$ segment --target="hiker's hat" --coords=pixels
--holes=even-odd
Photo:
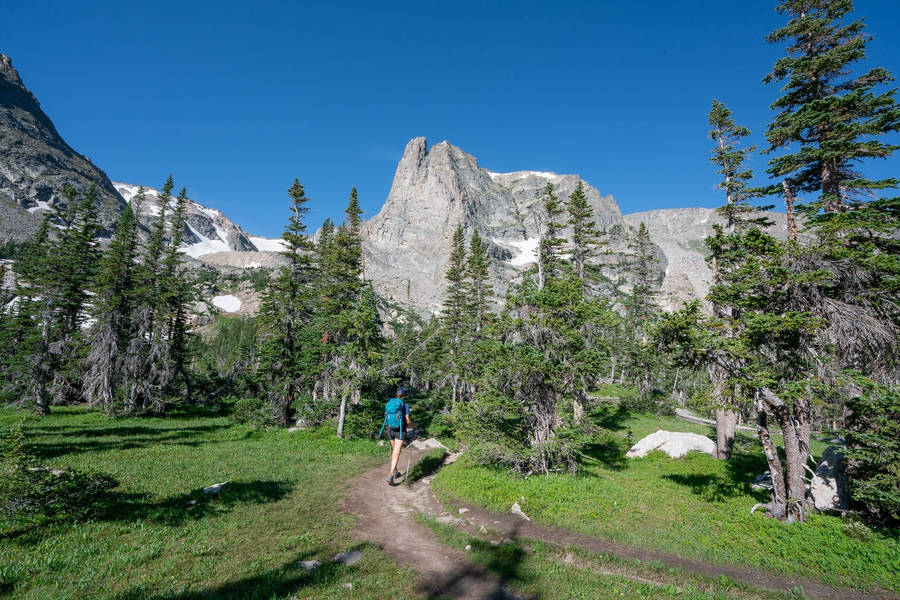
[[[397,395],[400,396],[406,396],[408,392],[407,388],[401,386],[397,388]]]

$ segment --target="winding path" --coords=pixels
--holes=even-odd
[[[563,546],[571,545],[591,552],[614,555],[626,560],[655,561],[665,566],[715,579],[724,576],[758,589],[786,592],[802,587],[808,597],[826,600],[898,600],[898,596],[886,591],[864,592],[847,589],[836,589],[810,579],[784,576],[735,566],[716,564],[616,543],[571,532],[563,529],[539,525],[515,515],[493,513],[471,505],[459,503],[466,511],[462,514],[450,514],[430,490],[430,476],[412,484],[389,486],[385,483],[386,466],[378,466],[351,480],[349,493],[340,503],[341,508],[356,517],[355,536],[380,546],[392,558],[418,572],[421,577],[420,590],[431,598],[444,597],[471,600],[519,598],[509,591],[506,584],[496,576],[466,561],[463,554],[440,543],[431,531],[417,522],[414,517],[418,512],[474,534],[483,527],[500,536],[539,540]],[[425,452],[412,450],[411,459],[415,464]]]

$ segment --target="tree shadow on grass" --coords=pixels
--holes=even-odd
[[[482,598],[486,600],[520,600],[524,598],[533,599],[533,595],[525,597],[512,594],[508,589],[510,584],[527,583],[534,578],[521,566],[527,554],[517,538],[518,526],[511,533],[512,543],[494,545],[485,540],[473,537],[470,541],[471,548],[467,553],[467,558],[473,563],[465,563],[455,570],[436,581],[427,581],[420,585],[420,591],[426,593],[429,600],[461,596]]]
[[[344,574],[352,573],[358,568],[354,565],[345,565],[332,561],[325,561],[317,568],[309,570],[300,565],[301,561],[312,559],[317,553],[309,552],[297,556],[279,567],[251,576],[198,590],[176,593],[168,592],[160,593],[144,587],[134,587],[114,597],[114,600],[217,600],[259,598],[288,598],[307,587],[332,584]],[[349,550],[365,550],[365,545],[357,545]],[[349,597],[352,592],[346,592]]]
[[[69,454],[88,452],[97,452],[138,448],[163,444],[193,446],[212,442],[201,437],[204,435],[225,428],[227,425],[212,425],[169,428],[158,428],[137,425],[94,429],[81,427],[71,428],[55,428],[59,431],[53,431],[46,427],[29,430],[29,447],[38,458],[53,458]],[[47,434],[65,436],[66,441],[41,441],[38,436]]]
[[[624,407],[620,405],[605,404],[598,406],[589,412],[589,418],[599,427],[611,431],[621,431],[626,428],[625,422],[630,416],[630,412]]]
[[[157,524],[176,526],[227,512],[241,504],[261,504],[279,501],[292,491],[293,486],[286,481],[262,480],[228,482],[217,494],[205,494],[202,487],[184,494],[175,495],[165,499],[156,501],[148,500],[144,494],[110,492],[97,507],[97,518],[112,521],[149,521]]]
[[[666,474],[661,478],[689,487],[693,493],[710,502],[722,502],[728,499],[740,496],[749,496],[760,502],[768,501],[768,492],[754,489],[751,484],[754,478],[767,469],[765,459],[757,453],[734,452],[729,460],[724,463],[725,474]]]
[[[89,508],[87,520],[119,522],[150,522],[155,524],[175,527],[228,512],[240,505],[272,503],[279,501],[292,491],[293,486],[285,481],[255,480],[230,482],[223,486],[218,494],[205,494],[202,488],[160,500],[153,500],[145,494],[116,491],[105,492]],[[63,523],[79,521],[85,519],[70,516],[31,523],[27,523],[0,532],[0,540],[9,539],[23,545],[33,545],[45,539],[44,529]]]

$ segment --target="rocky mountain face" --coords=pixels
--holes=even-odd
[[[594,211],[597,225],[613,233],[612,249],[615,261],[628,253],[624,239],[626,224],[613,196],[605,196],[578,176],[532,171],[496,173],[481,168],[474,157],[445,141],[428,148],[425,138],[419,137],[409,142],[399,163],[388,198],[380,212],[365,223],[362,229],[365,260],[365,276],[373,281],[377,292],[388,299],[411,305],[423,312],[430,313],[440,309],[446,287],[445,277],[453,232],[461,225],[468,239],[476,228],[486,241],[492,258],[492,278],[497,296],[502,298],[506,289],[522,270],[536,262],[539,238],[545,226],[542,221],[541,196],[547,182],[553,182],[557,196],[565,200],[581,180]]]
[[[661,249],[666,258],[666,267],[661,284],[659,302],[665,310],[675,310],[686,301],[705,297],[712,283],[712,272],[706,261],[707,250],[704,239],[714,233],[714,224],[724,225],[724,219],[713,209],[697,207],[655,210],[624,215],[624,221],[636,229],[642,221],[646,226],[653,242]],[[787,238],[786,216],[782,213],[765,212],[766,216],[775,223],[768,232],[782,240]]]
[[[184,252],[189,256],[200,259],[209,255],[232,252],[242,253],[270,250],[272,240],[251,236],[217,209],[209,208],[188,198],[187,207],[187,221],[185,230],[182,234]],[[147,230],[160,214],[159,190],[144,186],[144,200],[137,208],[138,220]],[[135,199],[138,194],[139,186],[127,183],[113,182],[115,189],[134,209],[137,203]],[[171,199],[167,209],[169,216],[174,209],[175,201]],[[241,266],[248,267],[253,265],[247,264]]]
[[[35,97],[24,85],[8,56],[0,54],[0,241],[28,238],[37,229],[42,213],[55,204],[64,204],[62,189],[68,184],[85,193],[91,185],[95,185],[98,198],[98,215],[101,225],[107,233],[112,230],[125,203],[104,172],[92,164],[90,160],[73,150],[61,137]]]

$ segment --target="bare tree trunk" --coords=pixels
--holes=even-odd
[[[787,492],[785,503],[785,517],[788,522],[806,520],[806,488],[804,480],[805,467],[808,451],[802,450],[803,436],[802,432],[809,424],[802,422],[807,419],[802,409],[793,413],[787,404],[767,388],[762,388],[761,393],[764,409],[774,416],[782,431],[785,453],[784,476]]]
[[[772,517],[783,520],[786,510],[785,500],[787,493],[783,472],[783,467],[776,446],[772,440],[768,427],[768,418],[766,412],[760,407],[757,414],[757,420],[758,436],[761,442],[769,469],[770,476],[773,484],[772,497],[770,502],[767,506],[767,514]]]
[[[796,241],[798,233],[794,208],[795,197],[793,195],[789,185],[785,179],[782,183],[785,194],[785,203],[787,219],[788,233],[788,239],[791,241]]]
[[[342,394],[338,420],[337,437],[339,438],[343,438],[344,425],[345,421],[347,404],[347,394],[346,392]]]
[[[615,376],[617,364],[617,355],[613,354],[611,357],[611,369],[608,383],[613,384],[615,380]]]
[[[734,410],[722,408],[718,408],[715,412],[717,443],[717,458],[720,460],[729,460],[733,450],[735,437],[737,418],[737,414]]]

